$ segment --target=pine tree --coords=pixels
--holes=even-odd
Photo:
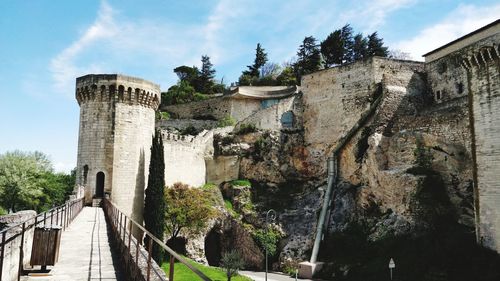
[[[205,55],[203,55],[201,60],[202,62],[202,66],[200,71],[199,80],[199,88],[195,87],[196,91],[205,94],[213,94],[213,90],[212,88],[214,84],[213,80],[216,72],[214,68],[213,70],[213,65],[210,61],[210,60],[209,56]]]
[[[325,67],[331,67],[337,65],[341,65],[347,63],[353,62],[354,60],[353,47],[354,43],[353,38],[353,31],[352,27],[348,23],[340,29],[333,31],[325,40],[321,42],[321,52],[325,60]]]
[[[248,70],[243,72],[244,75],[249,75],[255,77],[259,77],[261,67],[265,65],[265,64],[268,60],[267,57],[267,53],[265,53],[265,50],[261,47],[260,43],[258,43],[256,49],[256,56],[255,54],[254,64],[250,66],[247,66]]]
[[[165,170],[162,135],[160,131],[156,131],[152,142],[151,153],[151,157],[149,169],[148,184],[145,193],[144,216],[145,228],[160,240],[163,240],[165,231],[165,216],[166,204],[164,198],[164,193],[165,183],[164,176]],[[160,264],[163,260],[164,254],[163,248],[153,242],[153,248],[152,255],[155,261]],[[145,238],[145,244],[148,245],[149,241]]]
[[[383,39],[378,37],[378,36],[377,32],[375,32],[368,36],[368,56],[376,56],[387,57],[389,53],[388,48],[384,46]]]
[[[301,76],[307,74],[314,72],[320,69],[321,65],[321,56],[320,51],[316,43],[316,39],[312,36],[309,36],[304,38],[303,42],[300,46],[297,55],[298,58],[295,64],[295,72],[297,76],[298,81],[300,81]]]

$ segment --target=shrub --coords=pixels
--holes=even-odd
[[[277,250],[277,245],[280,239],[281,239],[281,235],[280,232],[275,229],[271,227],[270,226],[266,232],[266,229],[260,229],[254,232],[254,239],[258,244],[264,252],[267,249],[269,256],[273,256],[276,254]]]
[[[238,130],[237,130],[236,134],[241,135],[247,134],[249,133],[256,132],[257,130],[257,128],[255,124],[241,124]]]
[[[230,115],[226,115],[220,120],[218,122],[217,126],[220,127],[234,126],[236,124],[236,120],[232,117]]]
[[[227,279],[229,281],[230,281],[233,276],[237,275],[239,269],[243,268],[244,264],[243,258],[241,257],[240,253],[235,250],[230,250],[232,251],[226,252],[224,253],[221,260],[221,267],[223,267],[226,273]]]
[[[251,185],[250,181],[249,181],[245,179],[238,179],[240,180],[235,180],[231,181],[231,185],[234,186],[251,186]]]
[[[169,113],[167,112],[158,111],[157,113],[156,111],[156,119],[159,120],[169,120],[171,117]]]

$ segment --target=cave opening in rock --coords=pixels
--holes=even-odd
[[[174,237],[176,238],[172,238],[167,241],[166,245],[170,247],[171,249],[180,254],[185,255],[187,254],[186,246],[187,242],[187,239],[183,237]]]
[[[220,234],[217,230],[216,228],[213,228],[207,235],[205,239],[205,255],[209,265],[212,266],[220,266],[221,256],[221,239]]]

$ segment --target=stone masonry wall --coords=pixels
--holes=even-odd
[[[111,198],[120,209],[128,215],[131,214],[134,219],[139,222],[142,220],[142,216],[144,197],[144,191],[147,185],[151,148],[152,138],[154,134],[155,111],[153,109],[137,105],[116,104],[116,110],[113,165],[113,174]]]
[[[307,75],[302,78],[302,86],[304,109],[303,118],[305,143],[307,147],[309,162],[318,167],[310,169],[318,175],[324,174],[326,165],[324,164],[332,149],[337,143],[355,124],[368,109],[382,90],[380,84],[383,78],[389,81],[399,79],[408,83],[416,72],[423,72],[423,63],[387,59],[374,57],[370,59],[339,67],[328,69]],[[394,113],[390,110],[386,112],[385,122],[389,120]],[[391,107],[397,108],[400,99],[396,99]],[[394,90],[400,89],[406,91],[406,87],[398,86]]]
[[[280,100],[277,104],[270,107],[257,111],[249,116],[240,121],[240,124],[254,124],[257,128],[267,130],[277,130],[282,129],[281,118],[284,113],[288,111],[294,111],[294,102],[296,97],[291,97]]]
[[[492,44],[491,49],[479,49],[478,51],[469,53],[468,62],[468,73],[469,100],[472,113],[471,119],[473,127],[476,169],[477,199],[478,203],[476,207],[479,242],[490,248],[500,252],[500,140],[500,116],[499,112],[500,106],[500,51],[497,44]],[[496,34],[493,41],[499,42],[500,34]],[[473,61],[479,62],[476,66]]]

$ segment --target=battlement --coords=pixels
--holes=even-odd
[[[141,105],[156,110],[160,103],[161,97],[159,85],[150,82],[143,79],[117,74],[89,74],[76,79],[76,99],[80,105],[89,101],[100,101],[98,102],[111,101],[125,103],[132,105]]]
[[[474,67],[483,67],[490,63],[500,60],[500,45],[493,45],[491,46],[485,46],[469,55],[462,58],[461,64],[465,69],[469,70]]]

